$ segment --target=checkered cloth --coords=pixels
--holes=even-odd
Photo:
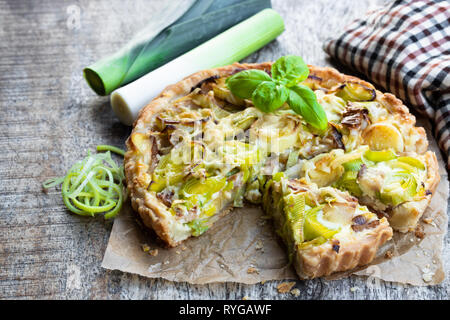
[[[327,40],[324,45],[324,50],[332,57],[364,74],[373,82],[402,99],[405,103],[430,119],[433,125],[433,131],[443,152],[447,157],[447,165],[450,170],[450,0],[404,0],[389,2],[384,9],[368,12],[366,16],[351,23],[338,38]]]

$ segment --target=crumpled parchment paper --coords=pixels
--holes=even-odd
[[[251,284],[267,280],[297,279],[294,268],[289,265],[285,248],[273,230],[271,221],[265,218],[261,208],[253,206],[235,209],[229,214],[215,223],[213,227],[199,237],[189,239],[176,248],[166,249],[157,240],[155,235],[143,226],[128,203],[115,220],[102,264],[103,268],[138,274],[153,278],[159,277],[170,280],[200,284],[215,282],[238,282]],[[447,233],[447,202],[449,194],[449,184],[445,166],[436,143],[432,137],[428,137],[430,142],[430,149],[436,153],[440,167],[441,181],[423,218],[432,218],[432,223],[420,222],[425,236],[422,240],[413,233],[401,234],[396,232],[393,238],[379,250],[378,256],[370,265],[360,269],[330,276],[326,279],[337,279],[353,274],[378,278],[383,280],[416,285],[429,285],[441,283],[445,277],[445,270],[442,259],[443,240]],[[143,250],[143,246],[158,250],[158,254],[154,256]],[[431,132],[428,124],[418,124],[426,127],[427,132]],[[393,254],[391,258],[386,257],[387,250]]]

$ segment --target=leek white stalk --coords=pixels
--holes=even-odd
[[[129,84],[114,91],[111,95],[111,105],[115,113],[122,123],[131,126],[136,119],[141,108],[145,106],[167,86],[180,80],[200,70],[227,65],[240,60],[267,44],[284,31],[284,24],[280,15],[272,9],[266,9],[231,28],[196,48]]]

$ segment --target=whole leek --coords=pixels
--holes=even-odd
[[[240,60],[267,44],[284,31],[284,22],[280,15],[272,9],[266,9],[238,24],[219,35],[161,67],[133,82],[113,92],[111,96],[111,104],[114,111],[123,124],[131,125],[136,118],[140,109],[148,103],[164,89],[167,85],[175,83],[197,71],[227,65]]]
[[[99,95],[106,95],[118,88],[140,77],[206,41],[243,20],[262,10],[271,6],[270,0],[197,0],[177,21],[163,30],[159,33],[155,32],[155,27],[152,23],[139,33],[126,45],[116,53],[97,62],[83,70],[84,76],[91,88]]]

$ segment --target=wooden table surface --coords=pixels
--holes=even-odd
[[[108,98],[95,95],[82,78],[82,68],[122,45],[154,15],[158,14],[160,0],[100,0],[96,1],[80,0],[66,1],[0,0],[0,147],[3,151],[0,155],[0,299],[67,299],[242,299],[245,295],[252,299],[295,299],[292,294],[279,294],[275,287],[281,282],[275,281],[254,285],[227,283],[204,285],[193,285],[146,278],[116,271],[107,271],[100,267],[113,223],[100,218],[90,219],[69,214],[65,209],[59,191],[53,190],[46,194],[42,192],[41,183],[47,178],[61,175],[74,163],[99,144],[111,144],[122,147],[131,130],[119,122],[111,111]],[[246,59],[253,62],[271,60],[285,54],[299,54],[309,63],[324,66],[330,64],[321,48],[323,41],[355,18],[382,1],[378,0],[314,0],[272,0],[273,6],[285,19],[286,31],[275,41]],[[383,282],[376,286],[362,278],[353,277],[337,281],[297,281],[296,287],[301,291],[297,299],[449,299],[450,282],[448,278],[442,285],[427,287],[415,287]],[[448,238],[444,253],[447,266],[450,259]]]

